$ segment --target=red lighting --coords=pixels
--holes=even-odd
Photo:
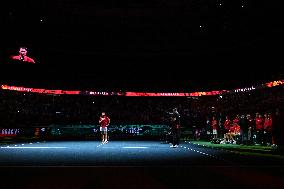
[[[82,94],[89,95],[110,96],[116,95],[117,96],[157,96],[162,97],[160,96],[169,97],[179,97],[192,96],[190,97],[206,96],[219,95],[232,92],[244,92],[252,90],[257,88],[270,87],[268,88],[273,87],[281,85],[284,85],[284,80],[277,80],[279,81],[274,81],[266,83],[255,88],[255,87],[239,89],[227,90],[214,91],[204,92],[181,93],[164,93],[142,92],[109,92],[87,91],[78,91],[56,90],[51,90],[43,89],[29,88],[13,86],[5,85],[1,85],[1,89],[3,90],[7,90],[25,92],[39,93],[48,94],[52,94],[59,95],[63,94],[72,95],[77,95]]]

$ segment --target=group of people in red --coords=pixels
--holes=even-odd
[[[237,143],[245,145],[260,145],[277,146],[281,141],[280,133],[281,128],[280,121],[277,120],[280,118],[279,110],[275,110],[277,111],[273,117],[271,113],[263,113],[265,114],[256,113],[254,118],[249,114],[236,115],[234,119],[230,119],[230,117],[226,115],[226,119],[221,126],[220,123],[213,115],[211,122],[211,130],[213,135],[213,140],[219,137],[223,137],[222,143],[238,144]],[[210,120],[207,120],[207,124],[210,124]],[[220,130],[220,126],[223,127]]]

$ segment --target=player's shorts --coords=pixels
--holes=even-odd
[[[213,134],[217,134],[217,130],[215,129],[213,129]]]
[[[103,132],[107,132],[107,127],[100,127],[100,131]]]

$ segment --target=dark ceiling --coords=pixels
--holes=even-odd
[[[3,82],[8,82],[41,86],[76,88],[122,88],[143,89],[148,88],[182,90],[196,90],[206,88],[228,88],[256,82],[280,78],[283,73],[283,67],[280,63],[282,59],[282,50],[278,46],[283,44],[283,23],[281,19],[281,8],[277,4],[264,1],[258,1],[244,0],[240,1],[220,0],[147,0],[124,1],[104,0],[95,1],[91,0],[34,0],[24,1],[10,0],[1,7],[1,24],[6,30],[2,30],[1,61],[9,72],[8,76],[1,76]],[[28,46],[30,55],[37,60],[36,68],[14,67],[7,64],[7,57],[12,54],[17,53],[19,46]],[[264,65],[259,63],[264,61]]]

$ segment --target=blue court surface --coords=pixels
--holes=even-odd
[[[169,144],[163,144],[158,141],[111,141],[107,144],[103,144],[98,141],[48,141],[44,142],[21,143],[10,145],[0,145],[0,164],[2,175],[0,184],[0,188],[25,188],[30,189],[37,188],[76,189],[82,188],[86,189],[97,188],[171,188],[217,188],[221,189],[234,188],[281,188],[284,183],[283,175],[284,175],[283,163],[272,161],[266,161],[252,157],[241,156],[227,151],[212,149],[186,142],[182,142],[178,148],[171,148]]]
[[[163,144],[158,141],[111,141],[107,144],[103,144],[98,141],[63,141],[59,142],[43,142],[23,143],[8,145],[2,145],[0,148],[0,165],[3,166],[146,166],[168,166],[205,165],[227,165],[232,162],[223,158],[221,151],[211,150],[190,144],[181,144],[176,148],[171,148],[169,144]]]
[[[107,144],[103,144],[99,141],[40,141],[38,142],[13,144],[0,146],[0,166],[219,166],[242,165],[262,165],[264,160],[254,157],[241,156],[230,152],[221,150],[206,148],[201,145],[197,145],[183,141],[177,148],[171,148],[169,144],[160,143],[159,141],[111,141]],[[281,162],[265,160],[267,165],[280,165]]]

